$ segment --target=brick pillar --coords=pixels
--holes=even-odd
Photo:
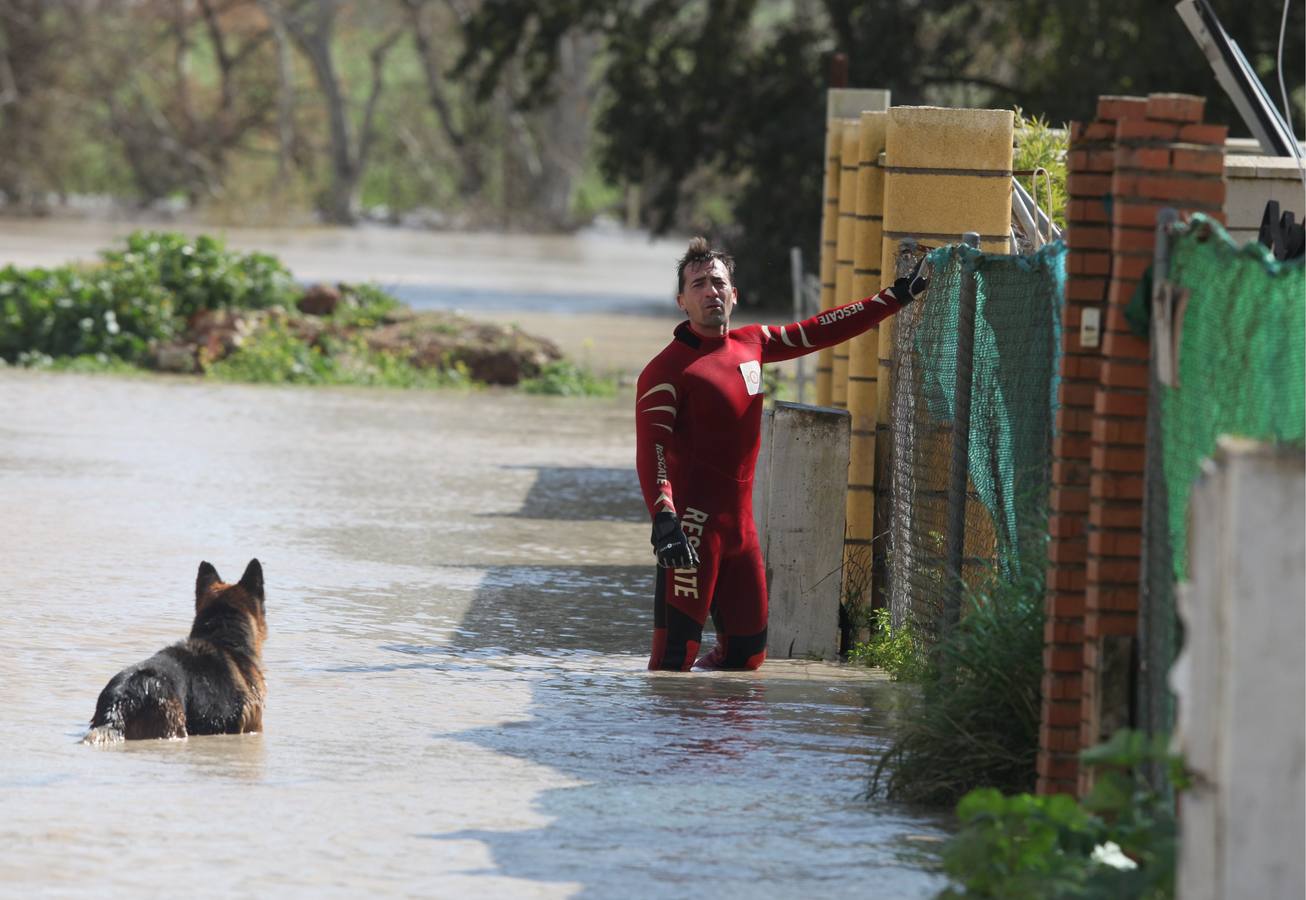
[[[1092,746],[1132,723],[1133,648],[1137,640],[1146,424],[1149,380],[1149,343],[1131,332],[1124,314],[1154,256],[1156,214],[1169,205],[1184,215],[1199,210],[1222,219],[1224,127],[1201,125],[1205,99],[1188,95],[1152,94],[1146,99],[1143,118],[1125,117],[1117,121],[1111,194],[1112,220],[1111,236],[1112,270],[1105,313],[1100,382],[1095,392],[1091,436],[1089,511],[1087,530],[1081,747]],[[1082,794],[1090,785],[1082,772],[1079,786]]]
[[[1068,172],[1068,273],[1057,427],[1054,450],[1042,714],[1037,790],[1041,793],[1076,792],[1084,787],[1076,754],[1127,722],[1130,648],[1137,626],[1144,437],[1147,407],[1148,343],[1130,333],[1123,313],[1152,258],[1156,213],[1165,206],[1218,214],[1223,200],[1222,165],[1223,128],[1199,125],[1203,99],[1181,95],[1153,95],[1149,98],[1100,97],[1096,121],[1072,124]],[[1084,343],[1082,325],[1096,316],[1100,338]]]

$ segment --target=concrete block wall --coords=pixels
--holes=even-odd
[[[1304,782],[1302,760],[1306,752],[1306,720],[1300,700],[1306,692],[1306,673],[1301,654],[1301,638],[1306,622],[1301,586],[1306,579],[1302,550],[1306,529],[1306,462],[1300,448],[1276,448],[1225,437],[1191,494],[1192,529],[1189,537],[1190,579],[1176,596],[1185,636],[1183,649],[1169,676],[1179,702],[1175,744],[1196,778],[1179,802],[1181,841],[1177,869],[1177,895],[1185,900],[1215,900],[1233,897],[1302,897],[1306,891]]]
[[[1132,334],[1124,314],[1154,254],[1156,214],[1169,205],[1185,215],[1199,210],[1219,218],[1224,200],[1223,161],[1224,127],[1202,124],[1204,99],[1187,95],[1155,94],[1148,97],[1101,97],[1094,122],[1072,123],[1068,171],[1068,274],[1050,508],[1050,542],[1046,605],[1043,702],[1037,789],[1043,793],[1080,793],[1087,787],[1076,754],[1128,723],[1130,646],[1137,630],[1149,350],[1147,341]]]
[[[764,557],[770,598],[767,653],[770,658],[837,658],[839,651],[840,582],[827,576],[839,566],[843,551],[845,493],[849,451],[850,415],[846,412],[780,401],[764,415],[764,436],[754,487],[754,502]]]
[[[1231,237],[1240,244],[1256,240],[1267,201],[1274,200],[1279,203],[1281,213],[1291,211],[1299,223],[1306,219],[1306,193],[1297,161],[1293,158],[1234,153],[1232,148],[1228,148],[1225,164],[1225,176],[1228,189],[1225,203],[1226,227]]]

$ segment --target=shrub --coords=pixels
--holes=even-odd
[[[919,700],[907,709],[889,748],[882,754],[872,777],[872,788],[895,800],[939,806],[951,805],[974,787],[988,786],[1010,791],[1028,790],[1033,787],[1038,738],[1042,669],[1044,588],[1044,562],[1033,558],[1009,581],[992,572],[979,587],[966,591],[961,621],[931,648],[929,666],[924,672]]]
[[[1174,897],[1176,841],[1175,803],[1168,790],[1154,791],[1142,774],[1148,764],[1162,763],[1168,771],[1167,787],[1182,789],[1185,783],[1181,760],[1167,752],[1165,736],[1151,738],[1139,732],[1120,731],[1107,743],[1080,754],[1084,764],[1102,766],[1093,789],[1081,803],[1066,795],[1044,796],[1018,795],[1006,797],[990,787],[968,793],[956,808],[963,829],[944,847],[944,869],[958,884],[942,893],[943,898],[1102,898],[1147,898],[1151,900]]]
[[[342,300],[331,317],[334,323],[343,327],[359,327],[364,328],[376,326],[400,309],[402,305],[397,299],[375,284],[340,284]]]
[[[259,309],[292,306],[299,292],[291,274],[275,256],[259,253],[242,254],[228,251],[219,239],[203,235],[193,238],[177,233],[140,231],[128,236],[125,251],[106,251],[101,255],[110,270],[137,271],[140,278],[156,282],[172,295],[175,313],[185,319],[202,309]]]
[[[890,610],[882,608],[873,611],[871,615],[871,638],[867,641],[856,644],[849,653],[849,662],[882,668],[896,681],[919,682],[926,680],[930,671],[926,647],[916,631],[908,621],[894,627]]]
[[[616,379],[596,375],[590,370],[567,360],[558,360],[546,364],[538,375],[532,378],[523,379],[520,383],[520,387],[525,393],[566,396],[613,396],[616,391]]]
[[[1050,210],[1048,206],[1048,183],[1040,176],[1035,183],[1025,183],[1026,188],[1061,230],[1066,228],[1065,216],[1068,197],[1066,189],[1066,156],[1069,138],[1067,129],[1054,130],[1046,120],[1040,117],[1026,118],[1018,107],[1015,114],[1016,145],[1013,163],[1014,169],[1028,171],[1041,167],[1048,171],[1051,191]]]
[[[380,386],[409,388],[463,386],[473,383],[464,366],[456,366],[442,370],[418,369],[398,354],[372,350],[361,336],[349,338],[326,338],[321,345],[309,344],[292,332],[283,319],[273,316],[247,338],[237,351],[208,367],[207,374],[219,380],[254,383]]]
[[[170,337],[175,331],[174,312],[169,293],[134,270],[90,270],[83,272],[70,267],[21,270],[11,266],[0,271],[0,357],[15,363],[21,353],[42,354],[53,358],[103,354],[139,363],[152,341]]]

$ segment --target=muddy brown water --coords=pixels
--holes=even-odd
[[[899,688],[858,671],[818,663],[774,662],[752,675],[650,674],[643,670],[651,622],[647,531],[631,468],[629,400],[552,400],[496,391],[422,393],[246,387],[181,380],[54,375],[0,370],[0,549],[4,610],[0,641],[0,892],[134,896],[185,886],[200,893],[289,892],[302,895],[577,896],[930,896],[942,882],[919,858],[943,833],[939,820],[863,800],[868,768],[900,698]],[[232,579],[256,555],[266,570],[270,625],[266,654],[269,694],[264,734],[134,743],[99,749],[78,744],[98,692],[113,672],[182,637],[189,628],[195,567],[205,558]]]
[[[556,400],[503,392],[426,392],[248,387],[184,380],[56,375],[0,369],[0,894],[139,896],[183,891],[200,895],[580,897],[930,896],[944,884],[929,862],[948,821],[864,800],[869,768],[903,699],[900,688],[859,670],[808,662],[768,662],[758,674],[648,674],[652,571],[633,467],[631,400]],[[644,315],[646,298],[661,295],[679,246],[596,237],[580,240],[310,230],[227,233],[233,247],[278,251],[305,280],[342,279],[520,294],[576,292],[569,316],[530,303],[480,313],[537,328],[603,369],[632,372],[666,341],[675,314]],[[264,563],[269,604],[266,733],[90,748],[79,744],[99,691],[113,673],[186,635],[200,559],[235,579],[252,556]],[[0,220],[0,261],[32,266],[88,257],[134,226]]]

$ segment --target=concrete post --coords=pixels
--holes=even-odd
[[[839,649],[840,568],[843,550],[845,496],[851,419],[846,411],[781,402],[770,412],[767,444],[756,471],[754,501],[759,520],[769,593],[768,657],[836,659]]]
[[[1302,590],[1306,575],[1302,549],[1306,534],[1306,459],[1300,449],[1270,448],[1242,440],[1224,439],[1192,495],[1190,544],[1191,580],[1177,595],[1186,639],[1170,676],[1178,701],[1177,743],[1196,779],[1179,804],[1181,834],[1176,894],[1185,900],[1233,897],[1301,897],[1306,892],[1304,783],[1302,759],[1306,754],[1306,719],[1301,701],[1306,689],[1301,640],[1306,621]]]
[[[875,430],[877,411],[878,328],[866,332],[849,342],[847,406],[853,418],[848,479],[845,546],[845,591],[850,598],[859,594],[862,604],[869,604],[872,585],[871,545],[875,526]],[[884,148],[887,112],[863,112],[860,123],[857,187],[857,213],[854,237],[854,266],[851,300],[864,298],[878,292],[880,282],[883,205],[883,174],[879,167],[879,158]],[[867,634],[854,634],[855,640],[866,640]]]
[[[863,110],[882,111],[888,108],[889,91],[874,89],[832,89],[827,92],[825,167],[821,240],[820,273],[821,296],[820,305],[822,310],[835,307],[835,259],[837,250],[841,151],[842,147],[842,120],[859,116]],[[829,405],[832,398],[832,384],[833,350],[827,349],[818,352],[815,384],[817,405]]]
[[[860,119],[844,119],[841,138],[839,206],[837,233],[835,288],[832,305],[837,306],[852,302],[855,242],[857,219]],[[831,405],[837,408],[847,408],[847,387],[849,352],[849,344],[845,342],[831,348],[832,357],[831,380]]]
[[[894,107],[887,116],[884,164],[884,209],[881,261],[895,260],[900,241],[912,237],[928,248],[957,242],[964,232],[978,232],[982,251],[1003,253],[1009,246],[1014,114],[1008,110],[951,109],[928,107]],[[889,319],[879,327],[876,463],[877,482],[883,484],[889,477],[893,345],[893,320]],[[951,434],[941,432],[922,438],[941,441],[939,459],[947,458]],[[936,522],[926,524],[929,529],[944,532],[946,511],[938,504]],[[892,283],[895,276],[891,265],[882,265],[882,287]],[[883,570],[885,546],[877,546],[875,570]],[[947,473],[938,473],[942,488],[946,489]]]

